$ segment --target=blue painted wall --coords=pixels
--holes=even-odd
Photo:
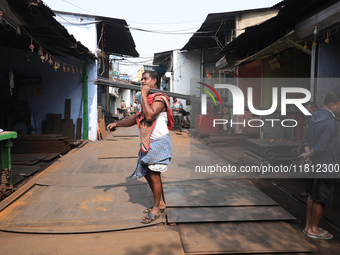
[[[6,77],[11,70],[14,74],[14,76],[18,75],[28,77],[36,77],[41,75],[44,86],[43,95],[34,95],[34,85],[29,85],[19,88],[19,100],[28,102],[30,106],[30,110],[34,112],[37,126],[38,134],[42,133],[42,120],[46,120],[46,114],[49,113],[61,114],[64,119],[65,107],[65,99],[71,99],[71,117],[76,125],[77,118],[83,118],[82,101],[83,85],[79,71],[74,73],[70,72],[63,72],[62,67],[56,71],[46,62],[42,63],[37,53],[37,44],[34,52],[18,50],[7,47],[0,47],[0,53],[1,57],[0,66],[0,101],[13,101],[14,97],[10,95],[9,85]],[[63,57],[55,56],[61,61],[67,64],[77,66],[77,62]]]

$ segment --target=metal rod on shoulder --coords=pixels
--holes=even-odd
[[[125,89],[140,91],[142,87],[140,83],[133,84],[129,84],[124,82],[111,80],[106,78],[102,78],[98,77],[96,81],[94,83],[98,85],[115,87]],[[190,96],[190,95],[171,92],[157,89],[150,89],[151,94],[152,93],[157,93],[159,92],[164,94],[170,97],[174,97],[194,102],[200,103],[202,98],[198,97]],[[224,107],[233,108],[233,104],[229,102],[222,101],[222,103]],[[297,110],[287,110],[288,115],[289,114],[302,114],[301,111]],[[267,110],[270,108],[259,107],[255,107],[256,109],[261,110]],[[275,113],[280,113],[280,109],[276,109]],[[246,106],[244,108],[247,112],[250,109]],[[213,100],[209,99],[208,100],[209,103],[213,103]],[[140,85],[135,85],[138,84]]]

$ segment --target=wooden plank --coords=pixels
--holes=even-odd
[[[53,124],[54,114],[52,113],[47,113],[46,122],[45,133],[48,134],[52,134],[53,128]]]
[[[76,137],[77,140],[80,140],[81,139],[82,123],[82,118],[78,118],[77,121]]]
[[[101,133],[100,130],[99,121],[97,121],[97,139],[101,141],[102,139]]]
[[[55,114],[54,117],[53,125],[53,129],[52,133],[55,134],[61,134],[62,116],[62,114]]]
[[[313,252],[316,248],[306,241],[305,237],[299,233],[287,223],[279,221],[280,222],[240,222],[218,223],[192,223],[178,225],[179,232],[185,253],[196,254],[236,254],[271,253],[269,254],[278,253]]]
[[[61,131],[62,135],[67,136],[70,140],[74,139],[74,129],[73,120],[71,119],[66,119],[62,121],[62,129]]]
[[[71,99],[65,99],[65,118],[63,119],[67,120],[70,120],[71,114]]]
[[[294,220],[295,218],[281,207],[279,206],[246,206],[242,207],[209,207],[167,208],[167,215],[169,223],[177,223],[210,222],[224,222],[257,221],[280,220]]]
[[[104,118],[101,118],[98,122],[99,129],[102,141],[103,139],[104,141],[106,137],[108,133],[107,133],[106,129],[105,122]]]
[[[46,120],[42,120],[42,134],[46,134]]]

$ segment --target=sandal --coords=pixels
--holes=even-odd
[[[150,213],[153,207],[153,206],[149,208],[148,208],[143,211],[143,213],[147,214]],[[166,208],[166,207],[162,209],[159,209],[162,214],[165,210]]]
[[[333,238],[333,235],[328,232],[325,232],[321,234],[314,236],[316,235],[312,235],[307,233],[307,236],[311,238],[317,239],[328,240]],[[331,235],[327,237],[325,237],[323,236],[329,233]]]
[[[324,232],[327,233],[328,233],[328,231],[323,229],[320,227],[318,227],[319,230]],[[303,234],[307,235],[308,234],[304,229],[302,230]]]
[[[143,219],[142,219],[141,223],[148,224],[154,221],[160,217],[160,213],[159,215],[152,214],[150,211],[147,216]]]

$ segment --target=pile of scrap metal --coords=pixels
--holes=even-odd
[[[298,148],[300,144],[297,142],[281,139],[248,139],[248,149],[245,153],[243,159],[243,164],[248,166],[257,165],[261,165],[270,164],[274,165],[277,164],[287,164],[296,163],[298,155]]]

